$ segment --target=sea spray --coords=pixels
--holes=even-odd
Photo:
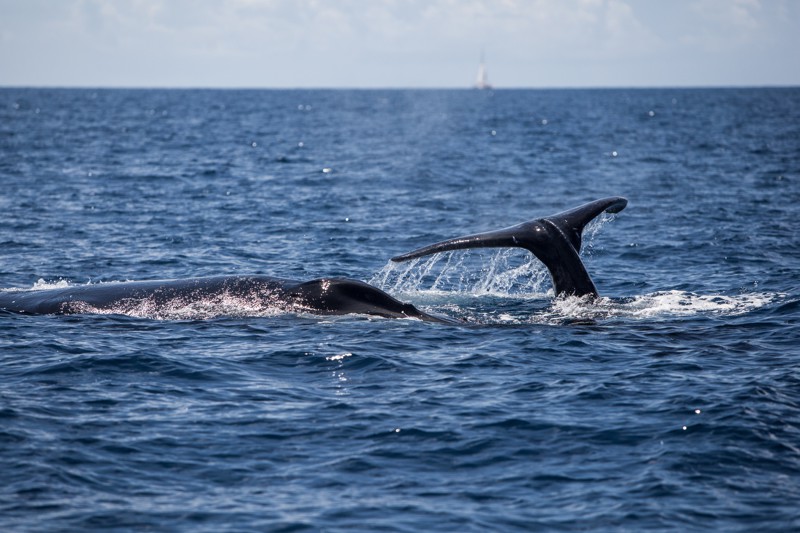
[[[470,250],[441,253],[422,259],[415,259],[405,263],[388,262],[369,282],[382,289],[395,294],[410,294],[422,292],[453,293],[464,295],[488,295],[502,297],[531,297],[544,296],[551,291],[549,275],[545,267],[528,252],[520,249],[498,249],[487,258],[484,252]]]

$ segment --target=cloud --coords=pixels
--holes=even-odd
[[[798,3],[779,0],[677,0],[666,2],[647,0],[98,0],[0,0],[0,83],[132,85],[273,86],[467,86],[472,81],[481,49],[485,49],[491,76],[497,85],[574,85],[647,84],[653,80],[651,63],[700,75],[708,70],[706,53],[739,52],[773,42],[773,50],[794,50],[800,28],[785,21],[798,20]]]
[[[764,26],[761,10],[762,6],[760,0],[697,0],[691,7],[691,13],[699,19],[694,32],[685,36],[683,42],[711,51],[729,50],[756,41]]]
[[[761,6],[760,0],[699,0],[692,6],[692,10],[707,21],[720,26],[740,31],[754,31],[759,29],[761,25],[758,17]]]

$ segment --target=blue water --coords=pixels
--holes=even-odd
[[[464,327],[356,316],[326,317],[249,307],[239,302],[198,302],[157,312],[62,316],[0,315],[0,530],[9,531],[147,530],[154,531],[644,531],[786,531],[800,529],[800,206],[800,88],[692,90],[365,91],[0,90],[0,288],[18,290],[122,281],[253,273],[300,279],[339,275],[367,281],[430,312],[465,320]],[[593,304],[573,298],[554,302],[547,272],[523,251],[465,250],[394,266],[388,258],[431,242],[522,222],[612,194],[629,198],[627,210],[594,222],[585,234],[583,258],[603,298]]]

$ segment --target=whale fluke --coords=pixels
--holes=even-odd
[[[553,280],[556,296],[568,295],[583,296],[587,295],[598,296],[597,290],[579,256],[583,229],[590,221],[603,212],[618,213],[626,207],[628,201],[622,197],[610,197],[597,200],[554,215],[526,222],[499,230],[465,236],[436,243],[392,258],[392,261],[399,262],[446,251],[490,247],[520,247],[528,250],[547,266]]]

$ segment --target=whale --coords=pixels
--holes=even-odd
[[[410,318],[424,321],[451,324],[460,321],[424,312],[411,304],[399,300],[380,289],[362,281],[345,278],[321,278],[303,281],[260,275],[217,276],[181,279],[113,282],[27,290],[0,290],[0,312],[35,315],[56,314],[159,314],[165,310],[184,307],[203,302],[224,302],[234,299],[256,309],[273,309],[322,315],[369,315],[387,318]],[[583,229],[590,221],[603,212],[618,213],[628,204],[624,197],[610,197],[591,202],[558,214],[533,220],[503,229],[441,241],[392,258],[395,263],[446,251],[490,247],[519,247],[527,249],[543,262],[551,274],[556,296],[598,296],[597,290],[579,256]]]
[[[393,262],[400,262],[447,251],[480,248],[517,247],[530,251],[548,270],[552,280],[556,297],[572,296],[594,298],[598,297],[598,292],[580,257],[583,230],[588,223],[603,212],[618,213],[627,206],[627,199],[623,197],[609,197],[590,202],[557,214],[529,221],[499,230],[468,235],[435,243],[392,258]]]
[[[320,278],[307,281],[300,281],[260,275],[243,276],[218,276],[182,279],[115,282],[71,286],[38,290],[8,291],[0,292],[0,310],[21,314],[85,314],[108,313],[114,314],[149,313],[157,315],[165,309],[185,307],[200,302],[224,302],[233,299],[243,302],[250,308],[280,310],[321,315],[341,315],[348,314],[371,315],[387,318],[412,318],[432,322],[452,322],[447,318],[425,313],[411,304],[399,301],[387,293],[362,281],[344,278]]]

